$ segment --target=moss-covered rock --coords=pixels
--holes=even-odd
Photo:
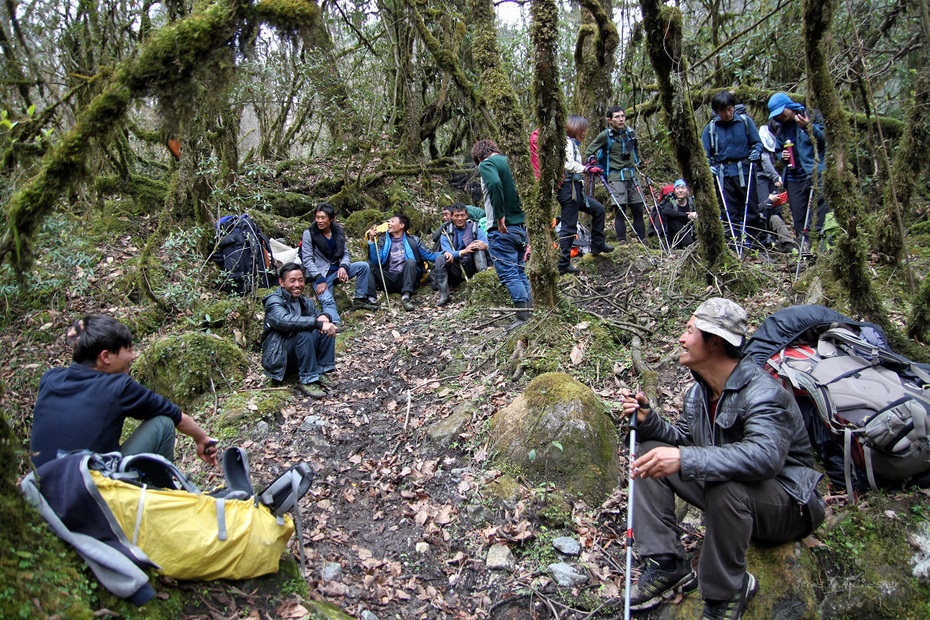
[[[512,305],[506,288],[501,283],[493,270],[487,270],[475,274],[468,282],[463,285],[469,307],[507,307]]]
[[[200,395],[215,389],[223,389],[227,384],[234,385],[241,381],[247,367],[247,360],[243,352],[231,341],[216,335],[197,332],[189,332],[163,338],[155,342],[136,362],[134,374],[145,385],[181,406],[189,405]]]
[[[616,432],[600,401],[591,389],[563,373],[546,373],[531,381],[523,395],[519,396],[508,406],[494,415],[491,422],[492,449],[498,460],[520,469],[532,484],[551,484],[571,495],[583,497],[590,505],[600,504],[617,484],[618,473]]]
[[[289,393],[285,390],[275,391],[263,390],[238,392],[231,395],[224,400],[221,409],[222,413],[217,421],[217,434],[222,435],[222,429],[227,428],[234,432],[246,421],[275,417],[292,399]]]
[[[350,214],[343,222],[344,229],[348,238],[353,238],[360,239],[364,238],[366,231],[374,225],[383,222],[387,217],[383,212],[376,209],[369,208],[356,211]]]

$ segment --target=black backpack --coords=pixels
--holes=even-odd
[[[256,223],[246,214],[224,216],[218,221],[216,233],[217,241],[215,249],[210,258],[221,267],[226,276],[220,287],[224,292],[245,295],[258,288],[268,288],[274,286],[277,280],[273,255],[267,239],[261,232]]]

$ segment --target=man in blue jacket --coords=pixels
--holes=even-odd
[[[635,485],[633,528],[637,552],[644,560],[645,570],[630,593],[631,610],[644,610],[657,606],[670,596],[698,588],[704,601],[702,620],[739,619],[758,590],[756,578],[747,571],[746,553],[752,539],[778,544],[808,536],[823,521],[825,505],[816,488],[822,475],[813,468],[811,446],[802,416],[792,395],[748,357],[741,356],[747,328],[746,310],[728,299],[711,298],[698,307],[678,341],[681,348],[679,363],[691,370],[696,381],[684,397],[680,420],[673,424],[654,411],[645,396],[624,391],[623,415],[637,417],[640,442],[631,466]],[[704,511],[705,534],[696,575],[682,545],[675,510],[676,495]]]
[[[402,295],[401,304],[406,311],[413,311],[414,307],[411,298],[424,270],[423,261],[435,262],[439,254],[425,247],[417,236],[407,234],[410,225],[409,218],[398,213],[389,219],[386,234],[378,236],[377,227],[373,226],[367,233],[371,277],[369,281],[368,299],[375,299],[379,288],[387,293],[398,292]],[[445,260],[452,259],[450,254]]]
[[[125,454],[156,453],[173,462],[176,432],[190,436],[195,442],[198,456],[206,462],[216,466],[216,443],[195,421],[169,400],[142,386],[129,376],[129,369],[136,356],[133,350],[131,332],[122,322],[104,315],[87,315],[73,325],[68,335],[73,347],[73,362],[68,368],[52,368],[41,378],[34,413],[30,445],[36,467],[56,458],[59,453],[87,450],[100,453],[119,451]],[[143,421],[121,446],[120,441],[124,422],[128,417]]]
[[[336,327],[327,313],[318,311],[314,302],[303,294],[306,284],[303,268],[295,263],[286,263],[279,271],[279,288],[264,299],[265,318],[262,339],[262,364],[266,375],[275,381],[283,381],[286,376],[297,372],[299,379],[297,389],[302,395],[321,399],[325,394],[322,387],[332,382],[325,374],[335,369],[335,345]]]
[[[768,102],[769,117],[780,123],[775,133],[776,150],[785,166],[785,181],[795,234],[800,240],[812,228],[819,233],[822,228],[828,209],[822,190],[822,180],[818,185],[816,214],[813,210],[812,191],[815,173],[819,179],[825,169],[826,147],[822,120],[809,113],[803,105],[795,102],[786,93],[775,93]]]
[[[729,91],[721,91],[714,96],[711,103],[714,115],[702,132],[702,141],[712,172],[715,177],[718,200],[721,205],[721,215],[724,219],[725,234],[731,239],[743,239],[744,213],[746,217],[745,232],[755,240],[766,231],[758,207],[758,198],[755,180],[755,168],[761,165],[762,142],[754,122],[746,113],[742,105],[737,106],[735,97]]]
[[[487,252],[489,245],[487,233],[474,221],[468,221],[468,212],[464,204],[456,203],[450,207],[451,218],[449,224],[442,227],[439,241],[441,250],[435,262],[433,273],[433,279],[439,290],[439,298],[435,305],[444,306],[449,302],[450,286],[454,287],[475,274],[488,268]],[[452,258],[447,260],[447,255]]]

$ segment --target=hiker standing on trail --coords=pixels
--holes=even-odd
[[[322,307],[336,325],[340,325],[341,321],[332,291],[335,282],[345,283],[352,278],[356,279],[353,307],[370,310],[378,310],[378,305],[366,297],[369,287],[370,267],[366,261],[352,262],[343,228],[339,224],[334,222],[335,214],[333,207],[327,203],[322,203],[316,208],[314,225],[304,231],[300,248],[300,256],[306,280],[311,282]]]
[[[604,228],[606,216],[605,207],[593,198],[586,195],[584,185],[584,174],[602,175],[604,171],[596,165],[583,163],[581,145],[588,127],[588,122],[582,115],[570,115],[566,123],[566,131],[567,135],[564,168],[564,178],[557,197],[561,207],[559,237],[560,257],[558,263],[559,274],[578,273],[578,268],[570,265],[571,251],[577,231],[579,211],[587,213],[591,216],[591,253],[595,255],[612,252],[614,248],[606,243]]]
[[[786,93],[776,93],[768,101],[769,117],[778,123],[775,133],[776,150],[785,166],[785,186],[792,215],[795,234],[800,239],[806,232],[805,228],[819,232],[823,226],[828,210],[822,189],[822,180],[818,185],[816,213],[811,203],[814,174],[820,179],[825,168],[826,149],[823,121],[819,114],[809,112],[801,103],[795,103]]]
[[[678,341],[681,347],[679,363],[692,371],[696,381],[684,397],[680,421],[670,424],[652,408],[645,396],[624,390],[623,415],[637,415],[640,444],[631,467],[636,486],[633,513],[633,532],[639,557],[644,558],[644,571],[630,593],[631,610],[648,610],[676,594],[698,588],[704,600],[703,619],[739,619],[759,587],[754,576],[747,571],[746,553],[751,539],[780,544],[809,535],[823,521],[825,504],[815,488],[822,475],[814,469],[810,443],[801,414],[791,394],[749,358],[741,358],[747,327],[746,310],[728,299],[711,298],[698,307]],[[696,575],[682,547],[675,511],[675,495],[704,511],[705,533]]]
[[[525,216],[507,158],[501,152],[493,140],[479,140],[472,146],[471,156],[478,168],[484,200],[489,242],[489,253],[499,279],[505,286],[517,310],[515,320],[511,327],[515,327],[529,320],[529,308],[532,302],[530,284],[525,272],[525,261],[528,239],[525,224]]]
[[[367,233],[369,262],[372,275],[369,286],[368,299],[375,299],[379,288],[387,293],[402,293],[401,304],[406,311],[413,311],[414,307],[411,298],[424,270],[423,261],[435,262],[440,254],[425,247],[417,236],[407,234],[410,225],[409,218],[398,213],[389,219],[386,234],[378,236],[377,227],[373,226]]]
[[[449,226],[444,226],[440,237],[441,251],[437,257],[433,271],[433,281],[437,285],[440,295],[436,305],[443,306],[449,302],[450,287],[454,287],[475,274],[488,268],[487,250],[489,241],[486,232],[474,221],[468,221],[468,212],[464,204],[457,203],[452,206],[452,218]],[[445,260],[448,255],[451,259]]]
[[[91,314],[74,323],[67,335],[73,347],[73,362],[68,368],[52,368],[41,377],[34,413],[30,444],[33,464],[37,467],[56,458],[60,452],[84,450],[100,453],[119,451],[125,454],[156,453],[173,462],[176,432],[181,432],[194,440],[198,457],[212,465],[216,465],[216,443],[195,421],[169,400],[142,386],[129,376],[129,369],[136,356],[133,350],[131,333],[124,324],[108,316]],[[143,421],[121,446],[120,441],[124,422],[128,417]]]
[[[731,240],[743,238],[744,213],[745,217],[745,231],[751,239],[758,239],[765,231],[765,226],[760,216],[755,178],[755,169],[761,166],[762,143],[756,126],[742,104],[737,105],[735,97],[729,91],[721,91],[714,96],[711,103],[713,114],[710,121],[703,130],[702,141],[715,181],[726,236]]]
[[[597,136],[588,146],[584,156],[589,159],[603,149],[607,153],[607,157],[597,157],[597,161],[604,161],[604,170],[614,205],[614,225],[617,241],[621,243],[626,243],[626,219],[620,209],[626,208],[631,215],[634,232],[641,241],[645,240],[644,208],[643,197],[638,188],[635,176],[639,163],[638,141],[634,131],[625,125],[625,111],[621,105],[609,107],[606,113],[608,127]]]
[[[261,339],[262,349],[262,363],[266,376],[277,382],[282,382],[286,376],[297,372],[299,380],[297,388],[302,395],[314,398],[322,398],[325,394],[323,387],[333,382],[325,374],[335,369],[335,346],[336,326],[325,312],[318,313],[316,306],[311,299],[302,295],[306,285],[303,269],[295,263],[286,263],[279,271],[279,288],[264,299],[265,321]]]
[[[662,219],[666,228],[666,233],[671,247],[675,248],[691,246],[694,242],[694,230],[693,223],[698,217],[687,183],[682,179],[677,179],[674,184],[673,193],[664,199],[659,205]]]

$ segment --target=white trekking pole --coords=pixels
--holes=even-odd
[[[626,554],[625,596],[624,607],[624,620],[630,620],[631,592],[632,582],[631,578],[632,566],[633,520],[634,485],[633,470],[632,464],[635,459],[636,441],[636,432],[638,424],[638,409],[633,412],[630,420],[629,431],[629,473],[627,508]]]

